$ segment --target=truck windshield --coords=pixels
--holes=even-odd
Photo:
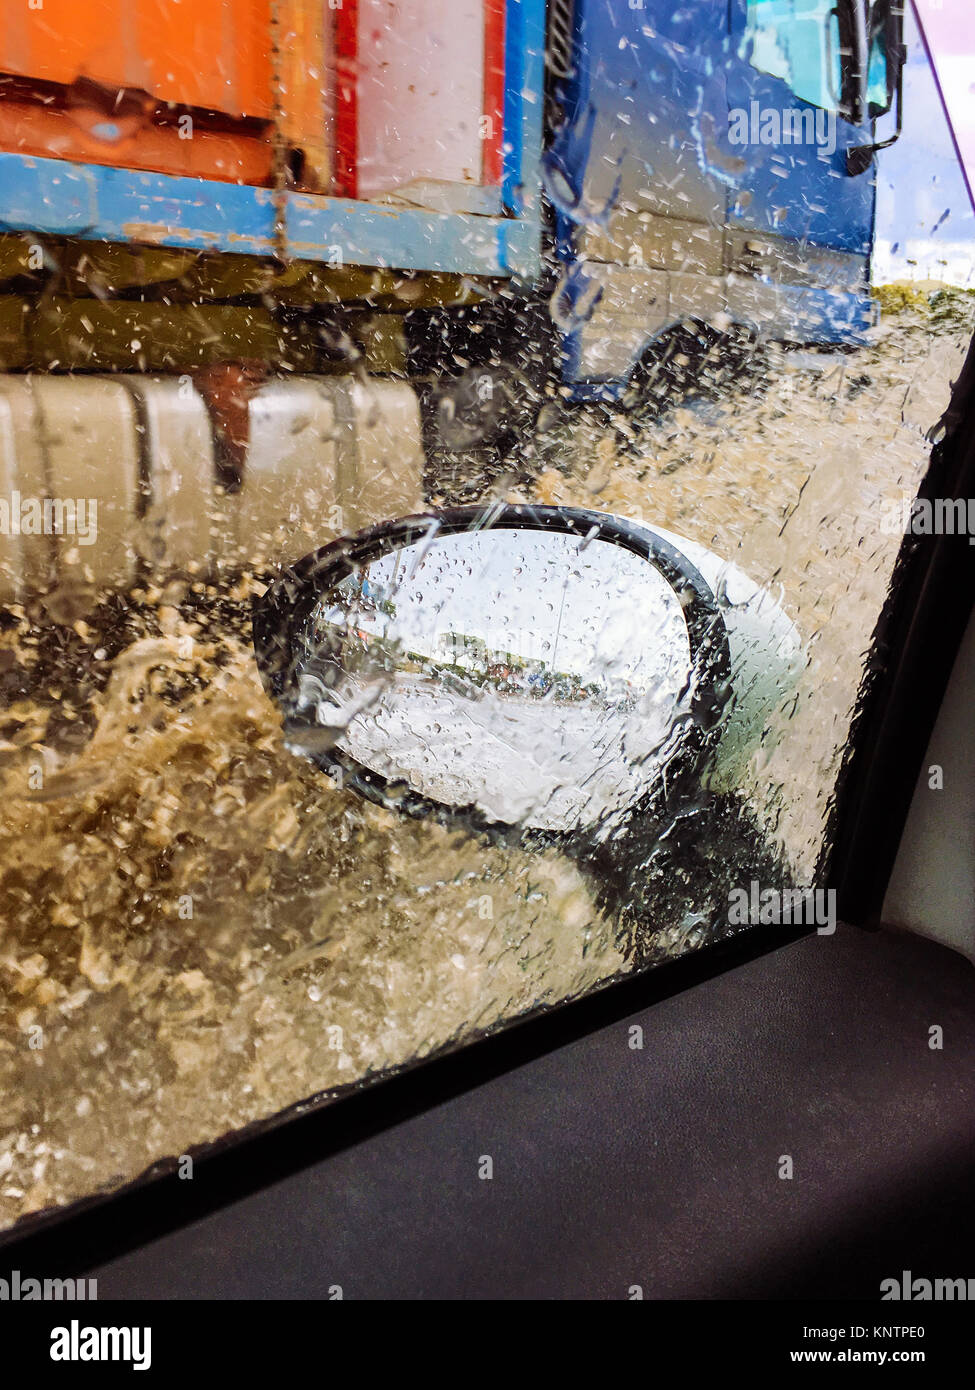
[[[751,45],[750,60],[760,71],[783,80],[797,97],[816,106],[833,110],[840,109],[845,78],[844,58],[848,67],[851,55],[848,46],[844,54],[838,7],[832,0],[747,0],[746,41]]]

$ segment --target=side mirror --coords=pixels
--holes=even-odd
[[[700,547],[621,518],[573,508],[498,505],[465,507],[389,522],[323,547],[285,572],[254,605],[254,640],[262,679],[283,712],[287,744],[367,798],[410,815],[434,815],[481,828],[500,827],[603,838],[674,782],[700,788],[727,736],[732,760],[750,755],[774,704],[798,669],[799,639],[784,614],[737,571]],[[734,677],[744,658],[745,707],[735,711]],[[710,583],[688,551],[696,551],[712,571]],[[729,598],[722,580],[730,574],[740,592]]]
[[[895,132],[884,141],[848,147],[846,157],[847,174],[857,177],[869,169],[877,152],[890,146],[898,140],[902,131],[903,69],[908,55],[903,41],[904,7],[895,0],[878,0],[871,11],[868,56],[867,80],[868,112],[875,119],[895,106]]]

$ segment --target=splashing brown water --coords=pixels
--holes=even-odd
[[[192,677],[214,654],[206,643],[188,657],[177,635],[139,637],[121,653],[97,706],[95,732],[82,751],[61,765],[53,755],[41,789],[30,791],[23,755],[2,782],[4,1026],[0,1066],[7,1103],[0,1161],[6,1219],[133,1173],[160,1155],[179,1151],[307,1096],[394,1065],[537,1004],[583,991],[623,965],[609,926],[595,914],[576,870],[555,856],[520,855],[396,817],[334,787],[284,750],[277,716],[260,686],[249,647],[236,635],[223,637],[223,663],[201,687],[175,702],[169,694],[175,676]]]
[[[257,581],[244,579],[230,592],[171,586],[110,603],[94,618],[41,628],[17,611],[0,634],[0,680],[9,697],[0,729],[0,905],[2,909],[0,1039],[0,1223],[133,1176],[160,1156],[175,1154],[308,1096],[386,1070],[536,1007],[578,994],[630,967],[617,924],[598,908],[577,866],[557,853],[529,854],[390,815],[339,789],[284,750],[278,717],[261,689],[248,638],[248,598]],[[774,754],[755,757],[748,797],[801,876],[815,859],[874,621],[880,610],[899,540],[880,531],[878,509],[890,498],[915,489],[928,457],[922,434],[940,413],[972,319],[967,306],[941,324],[912,307],[887,320],[875,347],[809,365],[781,353],[711,406],[678,408],[653,421],[583,416],[557,440],[561,464],[512,496],[590,505],[659,522],[734,559],[760,582],[783,586],[783,603],[810,646],[811,661]],[[653,923],[656,955],[673,954],[708,939],[708,926],[676,911]]]

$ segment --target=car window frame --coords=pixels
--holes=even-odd
[[[756,928],[635,973],[554,1008],[542,1005],[480,1038],[440,1048],[429,1057],[309,1098],[191,1151],[196,1181],[180,1182],[178,1157],[160,1160],[130,1183],[25,1217],[0,1235],[0,1247],[19,1268],[56,1268],[64,1274],[79,1274],[222,1208],[324,1158],[633,1013],[816,932],[815,926]],[[837,892],[838,918],[852,926],[876,928],[919,772],[956,657],[975,606],[975,566],[966,534],[903,538],[887,601],[877,625],[836,791],[836,809],[828,827],[820,879]],[[975,496],[975,337],[944,418],[946,435],[934,448],[921,495]]]

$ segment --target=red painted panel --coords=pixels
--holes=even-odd
[[[358,0],[344,0],[340,9],[334,12],[333,46],[335,67],[335,147],[333,185],[336,196],[354,199],[358,194]]]
[[[503,163],[503,122],[505,67],[505,0],[484,0],[485,19],[484,58],[484,77],[482,183],[491,188],[502,184]]]

